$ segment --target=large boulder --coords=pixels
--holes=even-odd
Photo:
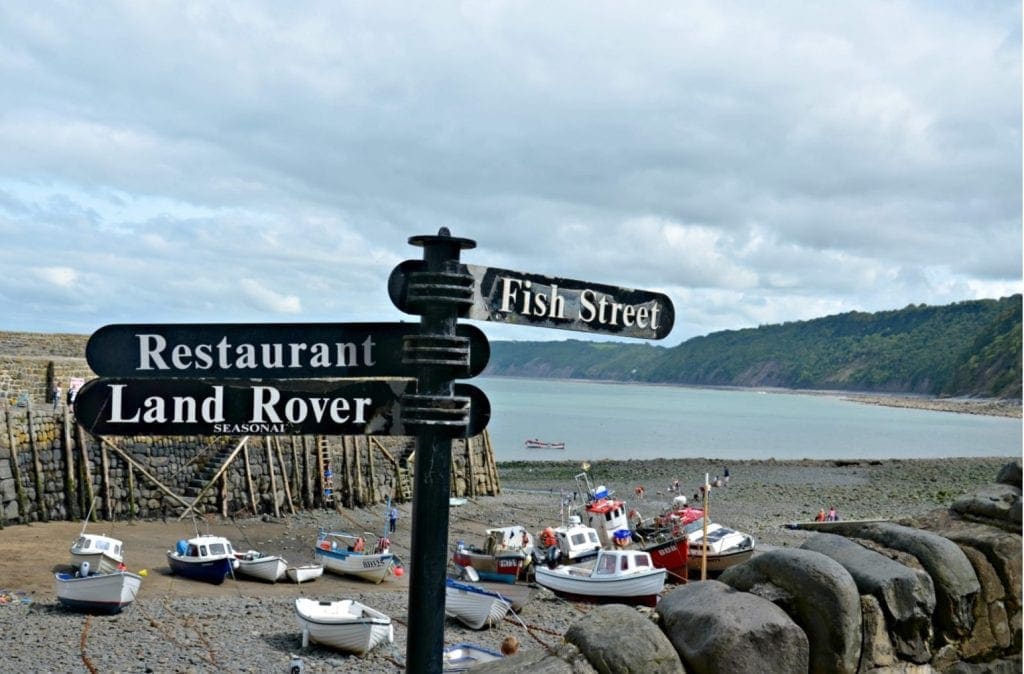
[[[951,510],[962,517],[973,520],[995,525],[1013,532],[1020,532],[1022,525],[1022,514],[1021,487],[1002,483],[994,483],[983,487],[972,493],[959,498],[951,505]]]
[[[841,564],[850,574],[862,594],[869,594],[878,599],[890,622],[890,629],[897,652],[905,658],[917,663],[927,662],[931,658],[932,616],[935,606],[935,593],[931,578],[925,573],[914,570],[842,536],[821,533],[809,538],[801,547],[826,555]]]
[[[778,548],[754,557],[747,562],[730,568],[720,576],[719,580],[737,589],[764,597],[782,608],[804,631],[809,639],[810,671],[852,674],[857,671],[861,650],[862,617],[860,595],[856,584],[847,570],[832,558],[809,550]]]
[[[788,674],[808,671],[809,649],[806,634],[775,604],[753,594],[738,591],[722,582],[711,580],[686,584],[672,591],[661,600],[657,610],[662,628],[681,657],[687,670],[703,674]]]
[[[1011,485],[1017,487],[1018,489],[1022,488],[1022,473],[1024,473],[1024,467],[1021,460],[1018,459],[1003,466],[997,475],[996,482],[1002,484]]]
[[[940,633],[953,642],[971,633],[974,621],[973,607],[975,598],[981,588],[971,562],[957,544],[947,538],[931,532],[887,522],[839,522],[828,531],[845,536],[870,540],[888,548],[907,553],[915,557],[932,579],[936,598],[936,607],[934,619]]]
[[[574,623],[565,634],[565,640],[576,646],[596,671],[602,674],[646,674],[650,673],[683,674],[685,670],[673,645],[657,625],[634,608],[619,604],[610,604],[597,607],[588,613],[585,618]]]

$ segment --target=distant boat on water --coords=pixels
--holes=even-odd
[[[524,442],[524,447],[528,449],[549,449],[564,450],[566,446],[565,442],[549,442],[536,439],[529,439]]]

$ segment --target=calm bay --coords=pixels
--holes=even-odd
[[[740,459],[858,459],[984,457],[1021,457],[1022,419],[876,406],[843,399],[840,394],[824,395],[738,389],[719,389],[494,377],[480,377],[472,382],[488,395],[493,412],[488,426],[497,461],[687,458]],[[566,442],[565,450],[524,449],[523,441],[534,438],[550,442]]]

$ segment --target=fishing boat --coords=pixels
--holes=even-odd
[[[496,624],[501,621],[511,608],[511,602],[499,593],[473,584],[460,582],[450,578],[446,578],[446,587],[445,611],[447,615],[455,618],[471,629],[482,629]]]
[[[528,449],[541,449],[564,450],[566,445],[565,442],[548,442],[537,439],[529,439],[524,442],[524,447]]]
[[[70,547],[71,561],[71,566],[77,570],[86,562],[94,573],[109,573],[117,571],[123,564],[123,541],[104,535],[86,533],[84,529]]]
[[[142,579],[139,575],[125,571],[117,571],[106,573],[91,573],[89,561],[84,561],[76,573],[60,572],[55,574],[57,600],[63,605],[79,611],[103,613],[117,613],[134,601],[141,586]]]
[[[243,575],[272,583],[284,577],[287,567],[287,561],[280,556],[272,555],[267,555],[255,550],[250,550],[243,552],[235,552],[234,556],[238,563],[237,571]]]
[[[380,583],[385,579],[396,565],[397,558],[390,551],[390,540],[370,533],[359,535],[342,532],[330,532],[320,528],[314,551],[315,559],[327,570],[338,574],[349,575],[374,583]]]
[[[298,583],[308,582],[317,579],[323,574],[324,568],[322,564],[306,564],[297,566],[290,566],[286,568],[286,575],[291,582]]]
[[[582,524],[580,516],[570,514],[567,525],[545,528],[541,534],[541,546],[535,550],[534,556],[535,562],[533,566],[534,571],[543,563],[551,567],[561,563],[579,563],[595,557],[602,547],[597,530]]]
[[[705,538],[704,517],[685,526],[684,531],[689,540],[690,552],[687,564],[690,571],[700,571],[704,562],[702,558],[706,555],[706,571],[714,573],[719,573],[752,557],[756,546],[756,541],[752,536],[713,522],[708,521]]]
[[[635,605],[655,606],[666,579],[666,569],[655,568],[648,552],[633,550],[601,550],[593,562],[579,565],[564,565],[551,568],[539,565],[535,570],[537,583],[563,596],[573,599],[597,603],[621,603]]]
[[[584,495],[582,524],[595,529],[602,547],[609,548],[625,545],[631,537],[625,502],[614,497],[614,493],[603,485],[592,486],[589,476],[585,471],[576,475],[577,492]]]
[[[167,557],[172,573],[188,578],[220,585],[239,565],[230,542],[224,537],[206,534],[178,541],[174,550],[167,551]]]
[[[504,657],[501,653],[477,645],[463,642],[445,648],[443,654],[443,672],[449,673],[460,672],[466,672],[477,664],[496,661]]]
[[[472,567],[478,574],[481,579],[497,582],[514,583],[520,576],[525,574],[532,561],[534,542],[532,535],[522,526],[513,525],[509,526],[487,529],[483,546],[479,547],[459,542],[452,558],[453,562],[462,567]]]
[[[383,642],[393,643],[394,631],[391,618],[383,613],[355,600],[322,601],[306,598],[296,598],[295,603],[296,616],[302,632],[302,646],[307,648],[310,642],[323,645],[337,650],[362,656]]]

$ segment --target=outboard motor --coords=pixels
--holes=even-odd
[[[552,569],[556,567],[561,557],[561,550],[557,547],[552,547],[547,550],[546,557],[546,561],[548,568]]]
[[[87,561],[82,561],[80,567],[80,573],[81,577],[87,577],[90,572],[90,563]]]

